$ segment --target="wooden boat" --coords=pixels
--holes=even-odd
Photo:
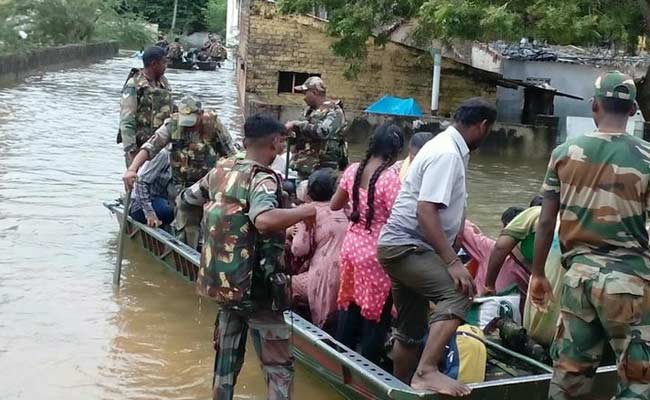
[[[221,67],[221,63],[217,61],[198,61],[194,62],[192,61],[172,60],[168,60],[168,67],[174,69],[192,70],[215,71],[216,69]]]
[[[348,399],[439,400],[452,398],[447,396],[430,393],[418,393],[388,373],[337,341],[330,335],[293,312],[285,312],[286,322],[293,325],[293,352],[296,359]],[[507,349],[488,339],[488,362],[485,382],[470,385],[473,390],[470,396],[463,398],[470,400],[546,400],[552,370],[549,366]],[[189,283],[196,281],[200,254],[161,229],[153,229],[129,218],[128,237],[137,242],[163,265],[175,271]],[[598,368],[593,391],[601,399],[610,399],[615,392],[617,376],[615,366]],[[121,220],[123,208],[119,202],[105,202],[105,206]]]

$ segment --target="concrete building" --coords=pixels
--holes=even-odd
[[[355,79],[347,79],[344,73],[349,64],[346,60],[333,54],[334,39],[327,34],[327,15],[321,10],[313,10],[312,15],[285,15],[280,13],[273,0],[228,0],[228,32],[238,32],[235,62],[240,103],[246,115],[260,111],[271,112],[283,121],[298,118],[304,109],[303,96],[294,92],[293,87],[302,83],[310,76],[320,76],[327,84],[329,98],[342,101],[348,122],[347,137],[352,142],[366,140],[375,125],[385,119],[363,113],[366,108],[384,95],[415,98],[426,114],[432,109],[433,59],[428,49],[418,48],[410,39],[413,26],[409,22],[388,28],[389,40],[382,46],[368,45],[366,58],[361,62]],[[497,103],[497,85],[516,90],[524,83],[503,78],[499,68],[477,68],[458,55],[444,52],[442,59],[438,108],[435,117],[424,118],[431,130],[440,125],[442,119],[449,118],[461,102],[471,97],[480,96]],[[519,124],[498,124],[484,147],[490,151],[506,155],[517,154],[543,158],[555,145],[557,137],[557,119],[542,118],[535,121],[536,127]],[[237,24],[232,18],[239,15]],[[228,44],[236,37],[231,35]],[[406,119],[405,126],[412,122]]]
[[[328,96],[343,102],[346,113],[356,115],[385,94],[401,97],[414,97],[424,110],[430,111],[433,68],[432,57],[427,51],[393,39],[381,47],[368,45],[368,55],[361,65],[356,79],[348,80],[344,75],[347,65],[346,60],[333,54],[332,48],[333,40],[326,32],[326,22],[322,11],[309,15],[283,15],[279,13],[274,2],[266,0],[240,0],[239,39],[237,65],[240,100],[245,111],[275,108],[282,119],[294,118],[304,107],[302,96],[293,92],[293,86],[300,84],[310,75],[322,76],[328,87]],[[500,76],[471,67],[448,58],[443,58],[438,115],[449,116],[461,101],[473,96],[481,96],[494,100],[496,96],[496,89]]]
[[[443,49],[443,54],[456,60],[484,70],[501,74],[505,79],[543,85],[554,88],[558,91],[582,98],[582,100],[568,97],[556,96],[553,103],[553,115],[559,119],[559,130],[562,137],[567,133],[567,126],[578,126],[568,120],[592,119],[590,99],[593,95],[593,83],[598,76],[609,70],[616,69],[626,72],[636,79],[645,75],[650,59],[642,56],[635,57],[625,56],[606,49],[585,49],[575,46],[549,46],[535,45],[525,41],[515,44],[497,42],[489,44],[474,42],[459,42],[446,46],[439,44]],[[517,91],[498,87],[497,94],[498,119],[503,122],[520,123],[525,119],[525,108],[526,88],[522,86]],[[639,113],[634,120],[643,120]]]

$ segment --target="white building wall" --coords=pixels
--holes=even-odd
[[[226,31],[226,46],[230,48],[230,47],[238,45],[239,29],[239,21],[241,5],[241,0],[227,0],[227,8]]]

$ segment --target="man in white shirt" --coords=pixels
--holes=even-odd
[[[389,219],[381,233],[378,252],[379,259],[391,278],[393,299],[398,312],[396,339],[393,351],[394,375],[417,389],[458,396],[470,394],[469,387],[442,374],[437,368],[446,347],[459,325],[463,323],[474,292],[473,280],[456,254],[452,246],[462,226],[466,204],[466,172],[470,152],[479,147],[496,119],[496,108],[481,98],[472,98],[463,103],[455,113],[453,125],[425,144],[413,161]],[[431,333],[418,364],[419,345],[429,329]],[[430,327],[426,328],[430,302],[437,304],[429,320]]]

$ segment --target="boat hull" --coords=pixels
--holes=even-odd
[[[189,70],[193,70],[214,71],[221,66],[220,62],[214,61],[199,61],[195,62],[189,61],[181,61],[177,60],[171,61],[171,59],[168,63],[168,68],[175,69]]]
[[[285,319],[292,327],[292,334],[293,353],[297,361],[305,365],[310,371],[323,379],[346,398],[351,399],[437,400],[450,399],[451,397],[435,394],[423,394],[415,392],[411,388],[377,366],[337,341],[333,337],[294,312],[285,312]],[[129,224],[126,231],[129,238],[137,242],[162,264],[174,271],[190,283],[196,281],[200,254],[161,229],[152,229],[129,218]],[[463,398],[470,400],[546,400],[549,382],[551,377],[550,368],[518,354],[515,361],[523,364],[531,371],[530,375],[490,381],[478,384],[472,384],[472,394]],[[607,399],[613,396],[616,386],[616,367],[603,367],[598,370],[593,391],[603,396],[598,398]],[[501,357],[511,357],[505,352],[512,353],[494,344],[488,343],[488,348],[491,354]],[[121,219],[122,207],[119,203],[104,203],[104,205]]]

